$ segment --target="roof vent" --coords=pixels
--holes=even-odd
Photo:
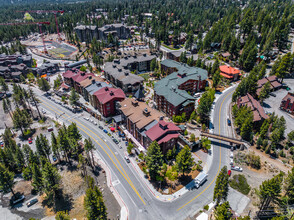
[[[119,70],[117,71],[122,72],[122,69],[120,68],[117,69]]]
[[[107,87],[105,87],[105,91],[109,91],[109,88]]]
[[[91,80],[92,78],[92,76],[87,77]]]
[[[115,64],[111,65],[114,67],[112,68],[116,68],[116,65]]]
[[[124,73],[126,77],[127,76],[130,74],[127,72]]]
[[[143,113],[146,117],[150,115],[150,112],[146,107],[143,111]]]
[[[93,79],[92,82],[92,84],[95,84],[95,79]]]
[[[137,100],[132,100],[132,105],[136,107],[137,105],[138,107],[138,103],[139,104]]]
[[[168,129],[167,124],[164,124],[164,125],[160,123],[159,126],[160,128],[164,130]]]
[[[142,55],[145,57],[148,55],[145,53]]]
[[[113,96],[114,94],[112,90],[110,93],[110,96]]]

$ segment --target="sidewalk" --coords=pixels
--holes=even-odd
[[[94,151],[94,159],[97,164],[98,164],[105,170],[106,174],[107,181],[107,185],[114,196],[119,204],[121,208],[120,216],[120,220],[127,220],[128,218],[129,212],[128,214],[128,209],[123,200],[120,196],[119,194],[114,187],[112,183],[112,181],[111,172],[107,166],[103,161],[100,156],[99,156],[97,151]]]

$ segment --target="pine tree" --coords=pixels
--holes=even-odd
[[[51,132],[51,149],[53,153],[53,155],[57,157],[60,162],[60,155],[58,142],[54,133],[55,132]]]
[[[39,78],[37,82],[38,82],[38,85],[40,89],[41,90],[45,92],[48,92],[49,91],[51,87],[48,81],[44,78]]]
[[[185,173],[189,173],[191,171],[194,164],[194,161],[189,147],[187,146],[185,146],[178,154],[176,158],[176,162],[178,170],[183,174]]]
[[[5,81],[1,76],[0,78],[0,82],[1,90],[4,91],[4,92],[6,95],[9,90],[9,88]]]
[[[285,179],[285,195],[287,199],[289,205],[293,205],[294,203],[294,169],[293,167],[291,171],[288,171],[288,174],[286,178]]]
[[[107,212],[103,199],[102,195],[97,186],[94,186],[94,188],[88,188],[86,192],[86,195],[84,201],[84,206],[87,212],[87,218],[90,220],[95,220],[97,219],[102,220],[106,220],[107,218]]]
[[[222,200],[226,201],[228,195],[229,185],[229,177],[227,173],[227,168],[225,165],[221,170],[217,177],[216,184],[214,190],[213,200],[217,202],[215,203],[219,204],[221,201]]]
[[[56,213],[55,220],[70,220],[70,217],[67,212],[63,211],[60,211]]]
[[[47,162],[46,162],[43,167],[42,171],[43,183],[44,189],[48,197],[51,195],[55,196],[58,189],[59,189],[60,179],[61,178],[56,168],[51,163]]]
[[[32,185],[34,189],[35,190],[39,192],[41,192],[43,188],[43,182],[42,173],[39,167],[36,163],[32,163]]]
[[[89,155],[90,152],[92,156],[92,158],[91,156],[92,160],[92,167],[96,166],[95,165],[94,162],[94,158],[93,151],[95,148],[95,147],[92,142],[90,138],[89,138],[85,140],[85,144],[84,147],[87,153],[88,157],[89,158],[90,158]]]
[[[227,201],[222,204],[216,207],[216,209],[214,215],[216,220],[230,220],[232,214],[230,210],[230,206],[228,201]]]
[[[14,196],[15,194],[13,190],[13,187],[15,183],[14,180],[14,173],[10,172],[4,165],[0,163],[0,187],[3,191],[3,192],[7,193],[7,192],[11,191]]]
[[[145,158],[146,162],[146,165],[149,170],[149,175],[151,179],[155,180],[156,178],[156,177],[160,171],[160,169],[163,163],[163,156],[160,147],[156,141],[155,141],[151,143],[147,150],[147,153]]]
[[[79,95],[74,89],[73,87],[71,90],[71,91],[69,99],[70,100],[70,104],[74,106],[76,106],[79,99]]]
[[[19,171],[21,171],[25,165],[25,158],[23,153],[20,147],[17,146],[17,147],[16,151],[14,155],[17,166]]]

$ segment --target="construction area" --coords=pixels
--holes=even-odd
[[[21,41],[21,43],[31,49],[32,52],[38,55],[45,56],[52,58],[68,60],[75,60],[75,57],[78,52],[78,48],[68,43],[63,40],[58,40],[58,35],[56,34],[44,35],[44,45],[40,34],[32,34],[26,39]],[[47,53],[45,51],[46,49]],[[44,46],[45,43],[45,48]]]

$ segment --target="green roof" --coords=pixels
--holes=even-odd
[[[195,67],[191,67],[185,64],[180,63],[172,60],[166,59],[160,63],[168,67],[172,67],[177,69],[177,71],[169,75],[155,84],[154,89],[157,95],[164,96],[166,100],[175,106],[177,106],[181,104],[185,105],[189,104],[195,100],[195,98],[188,94],[186,91],[178,89],[179,86],[187,81],[192,79],[195,80],[201,79],[202,80],[206,80],[208,75],[207,71],[203,69]],[[190,102],[186,101],[190,100]],[[181,75],[182,77],[178,76]]]

